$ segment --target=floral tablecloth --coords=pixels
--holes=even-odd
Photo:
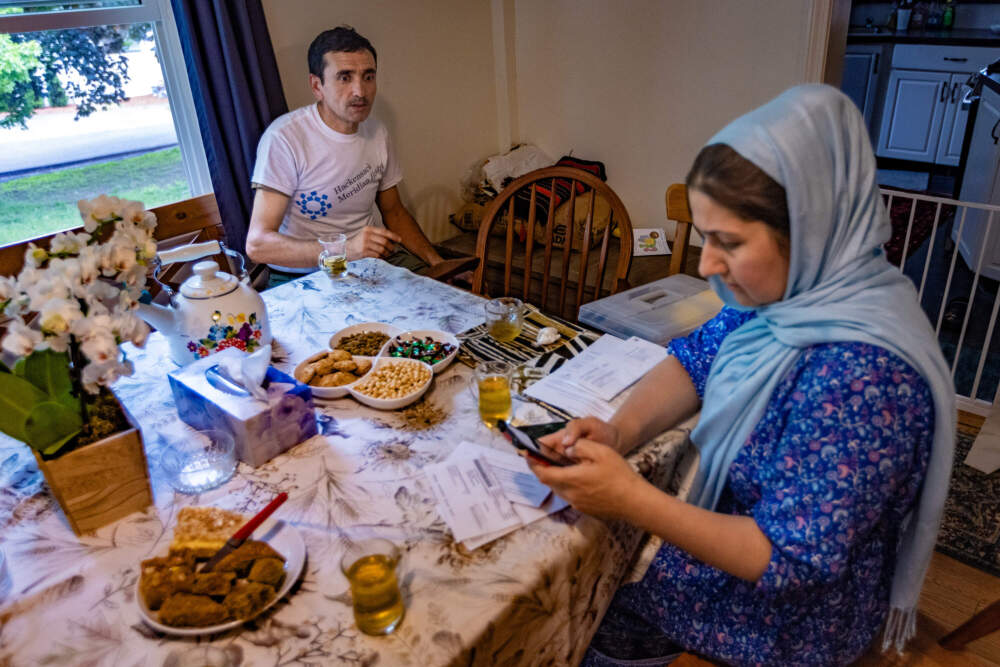
[[[82,538],[74,537],[26,446],[0,435],[0,536],[9,574],[0,584],[0,665],[374,665],[488,665],[577,664],[636,550],[641,534],[625,524],[598,520],[566,509],[471,552],[456,542],[438,514],[421,467],[442,459],[464,439],[506,449],[508,445],[481,425],[469,386],[471,370],[458,362],[437,377],[426,399],[433,407],[430,425],[397,412],[378,412],[347,398],[316,403],[320,434],[255,470],[241,463],[235,476],[223,486],[195,497],[172,491],[159,468],[162,445],[156,435],[179,424],[165,373],[172,369],[165,339],[154,333],[144,350],[126,349],[137,370],[114,388],[143,429],[156,505]],[[157,634],[141,622],[133,595],[140,560],[165,552],[176,512],[183,506],[211,504],[252,514],[282,490],[291,496],[278,515],[299,529],[308,548],[305,574],[291,594],[265,615],[235,631],[199,639],[177,639]],[[458,333],[482,321],[482,299],[374,259],[352,263],[351,275],[335,283],[316,273],[264,293],[275,341],[275,365],[286,370],[325,345],[333,332],[355,322],[378,320],[406,328],[436,328]],[[386,638],[367,637],[354,627],[347,584],[337,564],[349,540],[374,534],[390,538],[404,549],[400,575],[407,611],[400,629]],[[642,449],[630,459],[649,478],[665,486],[682,451],[686,433],[673,430]],[[549,421],[539,406],[518,402],[515,417],[530,422]]]

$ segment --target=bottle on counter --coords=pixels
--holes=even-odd
[[[949,29],[954,25],[954,12],[955,12],[953,0],[945,0],[945,5],[942,16],[942,28]]]

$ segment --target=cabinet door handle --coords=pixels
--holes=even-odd
[[[994,125],[991,131],[991,136],[995,145],[997,145],[1000,140],[1000,136],[997,135],[997,129],[1000,124],[1000,118]]]
[[[877,54],[874,54],[873,64],[873,68],[872,72],[873,74],[877,74],[878,73],[878,69],[879,61],[880,54],[876,53]]]
[[[959,96],[960,82],[955,82],[952,88],[951,99],[951,103],[954,104],[958,102]]]
[[[960,57],[962,58],[954,57],[944,57],[944,60],[950,62],[967,62],[969,58],[965,57]]]
[[[941,84],[942,85],[939,97],[939,103],[944,103],[948,100],[949,85],[947,82]]]

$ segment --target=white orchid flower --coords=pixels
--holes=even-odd
[[[70,331],[72,324],[83,317],[78,301],[74,299],[54,299],[45,303],[39,314],[39,324],[43,332],[59,335]]]
[[[19,318],[15,318],[8,323],[7,332],[0,343],[2,350],[19,357],[23,357],[32,353],[36,347],[42,343],[43,337],[40,332],[29,327]]]
[[[40,267],[49,257],[49,253],[44,248],[40,248],[33,243],[29,243],[24,256],[24,265],[36,268]]]
[[[128,270],[136,264],[136,259],[134,246],[126,242],[117,241],[113,240],[102,247],[102,258],[101,265],[105,276],[113,276],[121,272]]]
[[[141,221],[135,224],[141,228],[151,233],[155,228],[157,224],[157,219],[155,214],[150,211],[145,211]]]
[[[117,359],[119,352],[117,343],[114,336],[110,330],[94,330],[91,334],[83,339],[80,345],[80,350],[92,365],[95,363],[100,364]]]
[[[80,235],[70,232],[55,234],[50,243],[49,252],[53,254],[77,254],[86,243],[86,236],[81,240]]]
[[[36,349],[51,349],[52,351],[61,353],[65,352],[69,349],[69,345],[71,338],[70,334],[66,333],[55,335],[45,335],[42,342],[38,345]]]
[[[15,299],[19,292],[16,279],[12,277],[0,276],[0,304]]]
[[[71,297],[72,291],[64,275],[50,271],[38,272],[38,280],[26,283],[23,279],[23,275],[18,279],[19,286],[27,296],[28,302],[25,306],[39,312],[46,302],[53,300],[64,300]]]

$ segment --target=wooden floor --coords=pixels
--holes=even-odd
[[[986,606],[1000,599],[1000,578],[992,576],[935,551],[920,599],[917,636],[903,656],[892,654],[883,655],[875,646],[855,664],[860,666],[955,667],[985,667],[1000,666],[1000,630],[969,644],[964,651],[950,651],[939,647],[937,641]],[[972,434],[977,433],[983,422],[983,418],[960,412],[958,429]],[[686,654],[673,664],[679,667],[700,667],[712,664]]]

